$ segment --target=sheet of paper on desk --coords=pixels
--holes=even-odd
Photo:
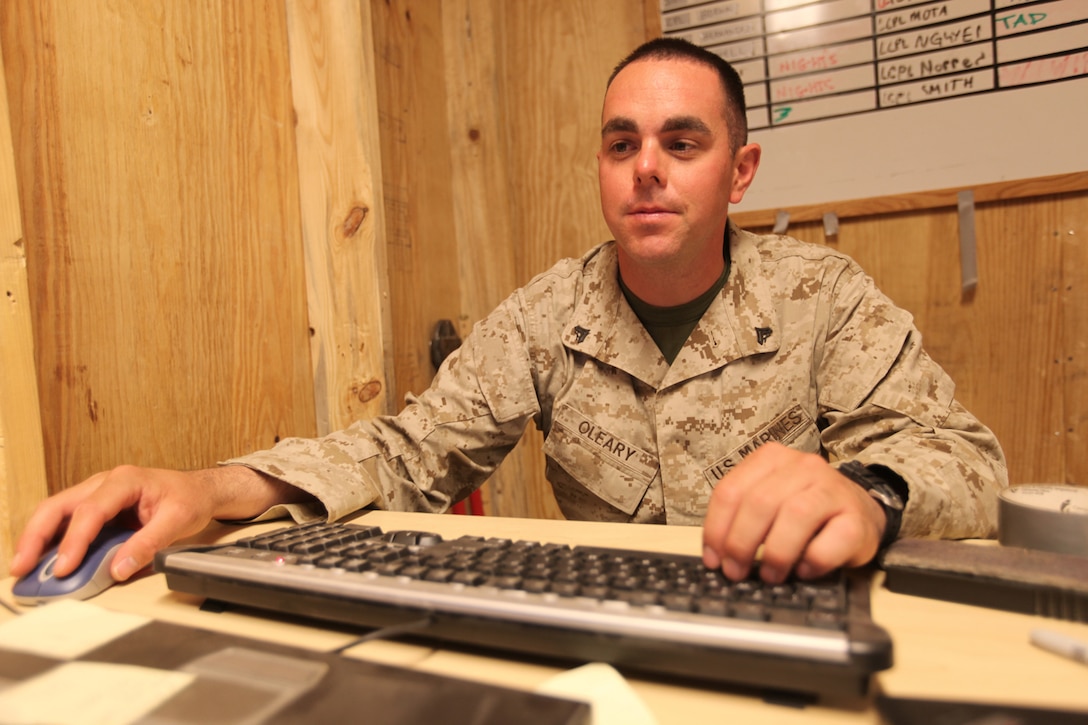
[[[189,685],[196,677],[192,674],[128,665],[80,662],[67,662],[31,679],[0,691],[0,718],[5,725],[36,725],[42,723],[57,725],[123,725],[137,721]]]
[[[32,610],[17,618],[0,623],[0,649],[24,652],[63,660],[74,659],[147,623],[149,619],[137,615],[113,612],[85,602],[72,600],[59,600]]]
[[[591,725],[657,725],[656,719],[635,691],[612,666],[602,663],[591,663],[559,674],[551,678],[537,689],[539,693],[576,700],[589,701],[592,707]]]

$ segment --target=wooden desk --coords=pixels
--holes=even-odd
[[[906,596],[885,591],[878,582],[873,591],[873,618],[890,632],[895,646],[895,667],[876,676],[873,689],[894,696],[973,701],[1066,708],[1088,712],[1088,668],[1029,645],[1031,629],[1045,627],[1088,641],[1087,625]],[[639,548],[693,554],[701,550],[700,528],[383,512],[364,513],[365,522],[388,530],[415,529],[433,531],[448,537],[475,534],[567,543]],[[830,701],[799,709],[764,702],[757,694],[670,685],[628,676],[628,680],[662,725],[710,722],[777,723],[880,723],[871,701]],[[350,642],[357,634],[332,627],[314,627],[231,611],[218,614],[200,611],[198,599],[168,591],[161,575],[148,575],[108,590],[92,601],[103,607],[140,614],[162,620],[319,650],[331,650]],[[377,640],[348,649],[349,656],[517,688],[533,689],[561,670],[516,658],[482,656],[449,649]],[[195,539],[202,542],[253,534],[257,527],[214,526]],[[0,590],[10,602],[11,579]],[[0,609],[0,618],[13,616]]]

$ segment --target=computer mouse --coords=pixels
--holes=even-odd
[[[17,581],[12,590],[16,602],[25,605],[39,604],[62,598],[77,599],[87,599],[98,594],[115,583],[109,571],[110,564],[118,549],[135,532],[129,529],[107,525],[91,543],[82,562],[72,573],[64,577],[54,577],[53,569],[58,553],[56,545],[48,550],[35,568]]]

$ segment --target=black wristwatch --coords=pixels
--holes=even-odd
[[[880,550],[884,549],[896,540],[901,526],[905,500],[891,480],[892,475],[905,494],[906,486],[902,479],[889,471],[887,475],[882,475],[883,469],[879,472],[856,461],[849,461],[838,466],[838,471],[862,487],[883,508],[886,518],[886,524],[880,544]]]

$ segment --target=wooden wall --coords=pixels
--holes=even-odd
[[[126,462],[187,468],[266,446],[285,435],[306,435],[399,405],[405,393],[422,389],[433,374],[426,345],[437,320],[451,318],[463,333],[508,293],[561,256],[575,255],[608,236],[598,207],[595,160],[604,80],[617,60],[657,29],[653,3],[640,0],[371,0],[266,0],[214,3],[0,0],[0,30],[30,297],[37,380],[48,490],[57,491],[100,469]],[[942,206],[849,216],[833,243],[859,259],[893,298],[914,312],[932,353],[958,379],[960,398],[998,432],[1009,455],[1014,481],[1088,481],[1085,449],[1088,310],[1085,287],[1088,199],[1084,192],[1043,190],[1025,197],[979,204],[979,290],[967,299],[959,291],[955,214]],[[485,490],[489,512],[507,515],[558,516],[544,481],[538,433],[533,433]],[[823,243],[820,228],[804,222],[790,232]]]
[[[284,434],[313,432],[314,420],[300,231],[298,174],[285,19],[281,2],[237,4],[72,2],[0,3],[0,21],[27,256],[49,489],[54,492],[126,459],[154,466],[197,467],[248,448],[269,445]]]

